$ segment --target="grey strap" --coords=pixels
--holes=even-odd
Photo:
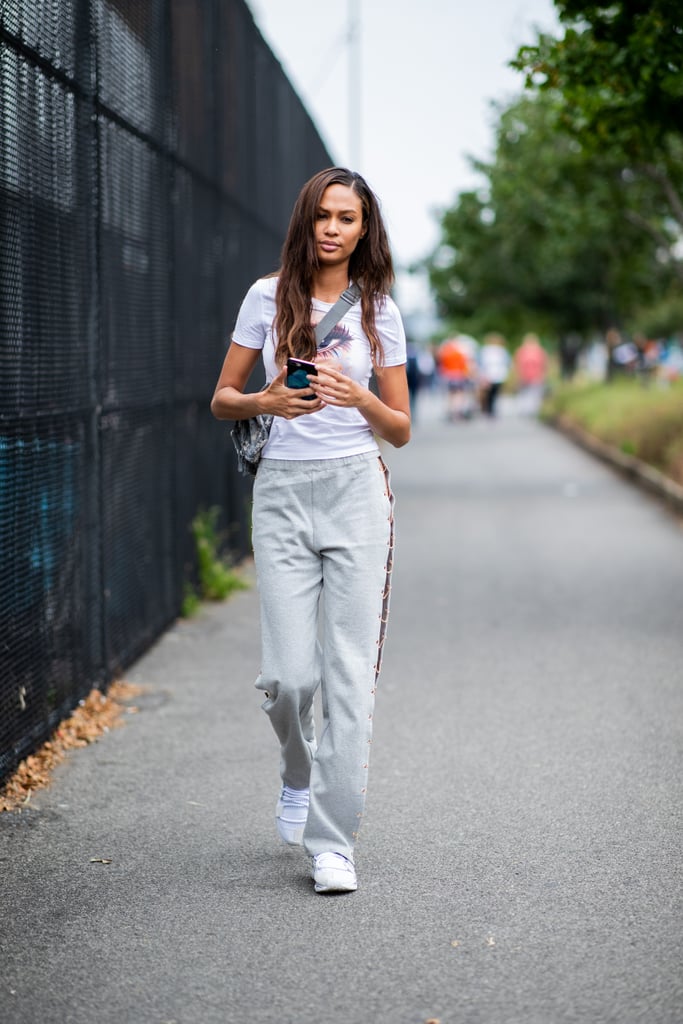
[[[320,346],[332,329],[352,306],[357,302],[361,294],[360,288],[354,283],[342,293],[337,301],[316,326],[315,330],[316,342]]]

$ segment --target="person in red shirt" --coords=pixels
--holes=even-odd
[[[543,398],[548,367],[548,357],[537,336],[530,332],[523,339],[522,343],[515,353],[514,358],[515,371],[519,384],[520,405],[525,413],[536,414]]]

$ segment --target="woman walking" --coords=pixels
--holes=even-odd
[[[256,686],[266,694],[263,706],[279,739],[282,787],[275,811],[279,836],[290,845],[302,845],[310,856],[316,893],[355,891],[354,849],[364,811],[375,695],[387,620],[393,549],[393,498],[376,436],[400,448],[411,437],[405,337],[399,313],[388,293],[394,278],[388,239],[376,198],[361,175],[342,168],[329,168],[306,182],[293,209],[278,275],[257,280],[244,298],[211,406],[218,419],[245,419],[261,413],[275,417],[257,470],[253,496],[253,545],[261,605],[262,663]],[[318,346],[314,327],[352,284],[360,287],[361,295]],[[303,390],[286,386],[288,357],[316,363]],[[259,355],[263,358],[268,386],[256,394],[243,393]],[[321,685],[323,726],[319,739],[315,734],[313,698]],[[367,387],[374,368],[377,394]]]

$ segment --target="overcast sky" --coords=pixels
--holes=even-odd
[[[558,23],[552,0],[420,0],[416,4],[392,0],[247,0],[257,25],[312,117],[335,162],[361,171],[381,200],[397,265],[402,268],[433,250],[439,236],[434,212],[450,206],[458,192],[478,183],[468,163],[468,154],[482,159],[491,155],[495,118],[491,101],[509,101],[522,91],[523,77],[506,66],[520,45],[535,40],[535,28],[558,33]],[[349,42],[349,27],[358,15],[357,44]],[[350,111],[360,122],[360,131],[351,127]]]

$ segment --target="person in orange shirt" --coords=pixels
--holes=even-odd
[[[444,380],[447,390],[447,415],[450,420],[466,417],[470,406],[469,398],[473,385],[471,361],[465,348],[456,336],[445,340],[439,347],[437,351],[437,363],[440,377]]]

